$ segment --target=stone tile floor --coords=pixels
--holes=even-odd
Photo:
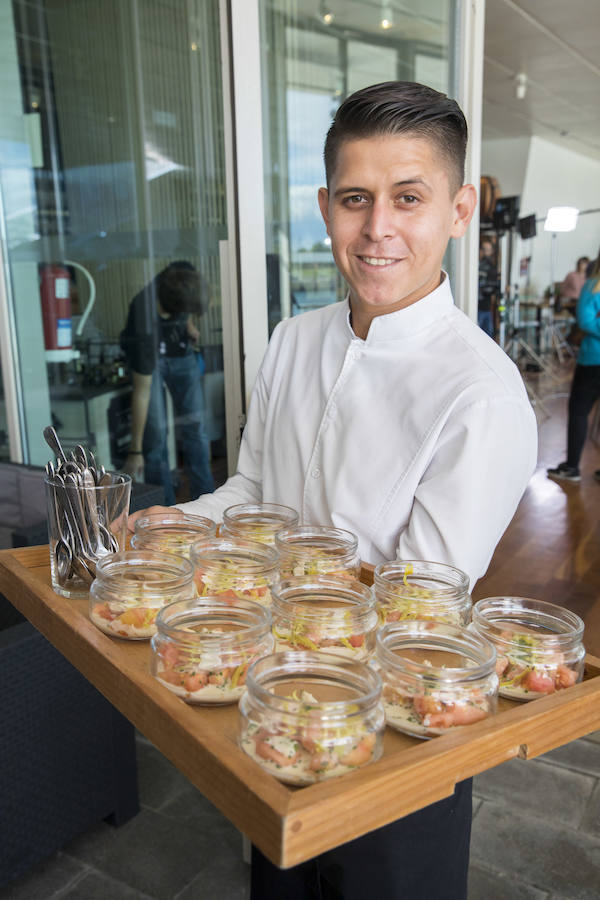
[[[248,900],[249,869],[243,861],[241,836],[147,740],[138,736],[139,785],[142,809],[139,815],[118,830],[103,823],[71,843],[40,866],[0,892],[0,900],[190,900]],[[531,761],[513,760],[475,778],[469,900],[600,900],[600,731]]]

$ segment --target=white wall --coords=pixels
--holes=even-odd
[[[542,220],[551,206],[573,206],[581,210],[600,208],[600,162],[541,138],[534,136],[530,138],[514,138],[487,140],[482,143],[482,173],[496,176],[504,196],[521,195],[520,217],[534,214]],[[600,244],[600,213],[580,216],[575,232],[558,234],[552,247],[552,235],[543,231],[543,221],[537,222],[538,233],[535,239],[523,242],[516,235],[514,246],[513,281],[520,281],[522,291],[526,286],[525,279],[519,279],[519,259],[527,255],[532,257],[529,279],[529,290],[538,296],[551,284],[551,269],[555,280],[562,280],[568,272],[574,269],[577,257],[585,255],[595,258]]]
[[[502,195],[507,196],[522,195],[525,181],[530,144],[530,137],[486,140],[482,141],[482,174],[494,176],[498,180]]]
[[[600,208],[600,161],[575,152],[538,137],[532,137],[521,205],[521,217],[535,212],[538,217],[543,217],[550,206],[574,206],[581,210]],[[555,243],[555,259],[554,272],[555,280],[562,280],[567,273],[574,269],[577,258],[584,255],[596,257],[600,243],[600,213],[579,216],[577,227],[574,232],[558,234]],[[543,223],[538,223],[538,236],[532,243],[532,265],[530,277],[532,288],[541,292],[550,282],[551,235],[543,230]]]

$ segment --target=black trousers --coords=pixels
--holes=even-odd
[[[252,854],[251,900],[376,900],[466,900],[472,809],[472,779],[458,783],[452,796],[297,866],[284,870],[272,865],[254,846]]]
[[[568,438],[567,465],[578,469],[587,434],[588,416],[594,404],[600,397],[600,365],[576,365],[570,393],[568,412]]]

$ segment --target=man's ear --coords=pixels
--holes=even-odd
[[[329,196],[327,188],[321,186],[318,191],[318,201],[322,217],[324,221],[328,235],[330,236],[329,221],[329,210],[328,206],[329,202]]]
[[[462,186],[455,195],[453,203],[454,207],[454,216],[450,236],[456,238],[461,237],[465,233],[474,213],[477,203],[477,192],[475,188],[472,184],[468,184]]]

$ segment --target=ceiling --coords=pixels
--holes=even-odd
[[[493,138],[537,135],[595,158],[600,158],[600,0],[486,0],[483,108],[483,138]],[[516,76],[521,73],[528,77],[525,99],[516,99]]]

